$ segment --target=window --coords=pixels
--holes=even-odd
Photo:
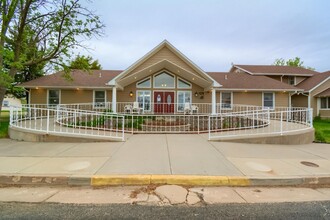
[[[151,109],[151,91],[143,91],[139,90],[141,91],[137,91],[137,101],[139,104],[139,108],[145,109],[143,110],[145,111],[150,111]]]
[[[321,109],[330,109],[330,97],[324,97],[322,98],[321,99]]]
[[[144,79],[142,80],[137,83],[137,88],[151,88],[151,79],[150,77],[146,79]]]
[[[232,93],[230,92],[222,92],[221,95],[221,108],[226,108],[231,109],[232,107]]]
[[[191,88],[191,84],[188,82],[182,79],[178,78],[177,83],[177,87],[179,88],[186,89]]]
[[[4,100],[3,103],[3,107],[9,107],[9,101],[8,100]]]
[[[157,88],[175,88],[175,78],[174,76],[169,74],[165,72],[163,72],[154,76],[154,87]]]
[[[60,104],[60,90],[48,90],[48,105],[52,105],[51,106]]]
[[[105,106],[106,98],[106,94],[104,90],[99,90],[101,91],[94,91],[94,107],[97,108],[104,108]]]
[[[185,102],[186,103],[190,103],[191,105],[191,91],[178,91],[177,94],[177,103],[178,101],[177,107],[177,111],[180,112],[184,111]]]
[[[288,84],[291,85],[296,85],[295,80],[296,82],[295,77],[296,76],[289,76],[288,79]]]
[[[274,93],[263,93],[263,108],[267,108],[274,109],[275,103],[274,99],[275,95]]]

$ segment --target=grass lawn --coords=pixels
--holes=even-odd
[[[317,142],[330,143],[330,119],[321,119],[317,117],[316,117],[313,122],[315,130],[315,141]]]
[[[9,119],[9,111],[2,111],[0,117],[0,138],[6,138],[8,137],[8,133]]]

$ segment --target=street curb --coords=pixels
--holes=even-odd
[[[81,186],[100,187],[111,186],[134,185],[148,185],[152,184],[159,185],[171,185],[194,186],[227,186],[232,187],[239,186],[243,187],[272,186],[300,186],[305,187],[330,186],[330,176],[316,176],[294,177],[256,177],[234,176],[213,176],[191,175],[110,175],[75,176],[37,175],[19,175],[9,174],[11,175],[0,174],[0,185],[5,186],[19,186],[23,185],[34,186]]]
[[[310,177],[255,177],[233,176],[212,176],[190,175],[95,175],[91,177],[91,186],[95,187],[106,186],[131,185],[147,185],[151,184],[162,185],[167,185],[200,186],[251,186],[249,187],[258,186],[314,186],[312,187],[319,186],[330,185],[330,176]]]

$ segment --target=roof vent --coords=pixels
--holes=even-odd
[[[100,71],[99,76],[100,79],[102,77],[102,73]]]
[[[226,73],[225,78],[226,81],[228,78]]]

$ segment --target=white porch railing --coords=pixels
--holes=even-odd
[[[22,109],[11,107],[10,112],[10,126],[23,129],[34,131],[44,132],[48,134],[66,134],[76,136],[100,137],[112,139],[124,140],[124,129],[123,124],[124,120],[123,116],[105,113],[86,111],[71,110],[58,108],[43,108],[27,107],[25,105]]]
[[[249,113],[235,113],[221,114],[214,116],[209,116],[209,140],[223,138],[239,137],[267,135],[282,135],[286,133],[294,132],[308,129],[313,127],[313,113],[312,109],[296,109],[286,108],[281,111],[271,110],[254,111]]]
[[[111,113],[111,103],[106,103],[101,106],[96,106],[91,103],[83,104],[64,104],[52,107],[45,105],[25,105],[20,109],[12,107],[10,114],[10,125],[14,127],[48,133],[87,136],[98,136],[124,140],[124,132],[131,133],[208,133],[210,140],[219,138],[242,137],[254,135],[276,134],[281,135],[285,133],[303,130],[312,127],[312,109],[300,108],[284,108],[280,107],[272,110],[263,108],[259,106],[233,105],[229,109],[217,104],[217,115],[211,115],[211,104],[199,103],[191,104],[197,106],[204,111],[192,112],[185,114],[181,112],[163,114],[143,111],[139,113],[119,113],[115,114]],[[121,103],[123,106],[129,103]]]
[[[143,103],[139,103],[139,108],[142,110],[141,113],[148,114],[156,114],[154,113],[163,114],[167,114],[165,113],[174,114],[185,114],[185,104],[181,103],[172,103],[170,106],[166,103],[157,103],[151,102],[143,106]],[[84,110],[103,112],[107,110],[113,111],[112,108],[111,102],[107,102],[100,105],[96,105],[92,103],[65,104],[60,104],[59,106],[71,109]],[[258,110],[262,110],[262,107],[258,106],[244,105],[232,105],[228,106],[223,104],[216,104],[216,113],[241,112],[249,112]],[[195,114],[211,114],[212,110],[212,103],[191,103],[190,107],[195,106],[199,110],[192,112]],[[133,107],[135,102],[117,102],[116,107],[117,105],[116,113],[129,113],[125,110],[125,106],[129,106]],[[28,106],[34,107],[47,108],[47,105],[38,105],[33,104]]]

